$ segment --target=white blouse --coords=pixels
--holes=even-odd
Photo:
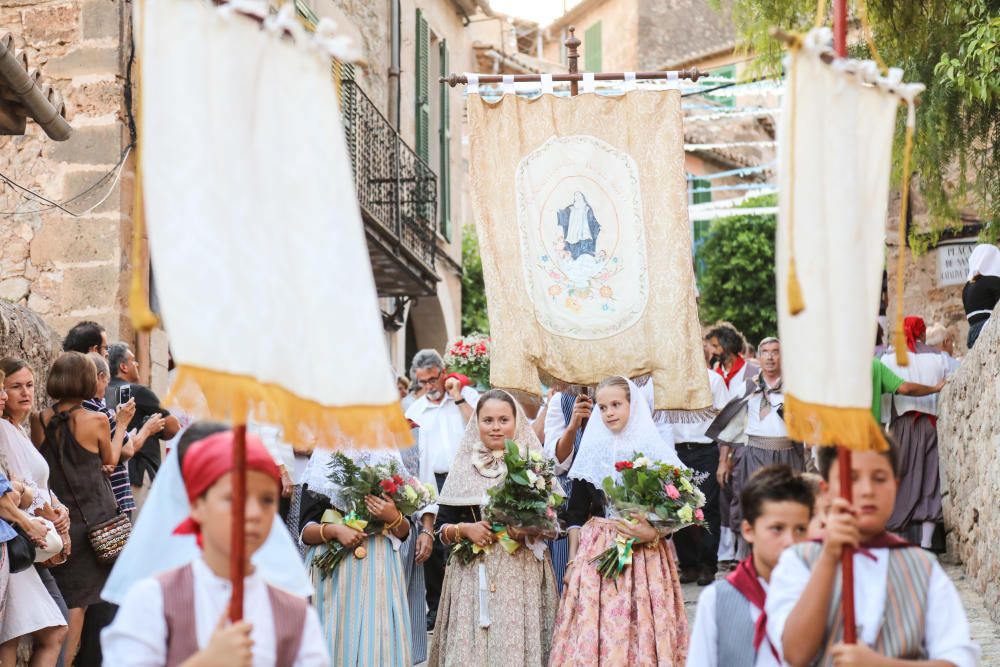
[[[121,667],[162,667],[166,663],[167,631],[161,584],[154,577],[138,581],[129,591],[112,624],[102,631],[101,640],[105,664]],[[214,574],[200,557],[192,563],[195,602],[194,609],[198,648],[204,650],[223,615],[227,613],[231,592],[231,582]],[[253,667],[274,667],[276,659],[275,631],[267,585],[257,573],[245,577],[244,590],[245,619],[252,624]],[[316,610],[308,606],[300,649],[293,667],[326,667],[330,664]]]

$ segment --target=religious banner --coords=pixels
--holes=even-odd
[[[290,2],[276,15],[252,18],[253,3],[219,7],[203,0],[144,1],[137,28],[141,69],[140,168],[156,290],[178,373],[175,397],[185,407],[204,397],[211,415],[244,420],[250,409],[258,420],[283,426],[286,440],[301,445],[332,445],[349,436],[357,447],[395,443],[394,435],[408,441],[410,429],[401,412],[387,354],[369,258],[331,70],[331,56],[341,46],[322,23],[315,34],[305,33]]]
[[[779,134],[779,220],[776,238],[777,307],[781,341],[785,420],[791,438],[811,444],[841,445],[854,449],[882,449],[886,442],[872,415],[872,352],[875,342],[885,256],[885,233],[896,113],[901,99],[909,103],[911,127],[913,99],[924,86],[902,83],[902,71],[894,69],[883,77],[874,62],[831,58],[829,28],[811,30],[802,46],[790,52]]]
[[[492,345],[491,384],[537,395],[540,376],[577,384],[594,384],[611,375],[653,376],[656,409],[676,411],[702,410],[711,407],[711,396],[706,378],[696,300],[684,166],[683,133],[679,91],[634,91],[615,97],[586,93],[570,99],[548,94],[528,100],[509,93],[493,103],[472,92],[468,97],[471,188],[484,274]]]

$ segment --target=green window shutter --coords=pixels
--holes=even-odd
[[[430,115],[429,92],[429,47],[430,37],[428,24],[421,10],[416,9],[416,64],[415,68],[416,84],[416,153],[426,162],[429,158],[429,133]]]
[[[731,65],[709,70],[709,76],[730,79],[735,81],[736,77],[736,70],[735,65]],[[735,98],[732,96],[714,96],[709,94],[705,96],[722,106],[731,107],[735,106]]]
[[[602,22],[598,21],[588,28],[585,32],[583,41],[584,53],[584,70],[588,72],[602,72]]]
[[[692,203],[695,204],[707,203],[712,201],[712,192],[695,192],[692,196]],[[704,179],[694,179],[690,182],[692,190],[703,190],[711,187],[711,181]]]
[[[439,152],[440,160],[439,174],[440,188],[440,232],[449,242],[451,239],[451,217],[450,144],[451,140],[450,127],[450,86],[440,83],[440,130],[439,134],[440,148]],[[440,46],[440,75],[445,78],[449,73],[449,56],[446,41],[441,39]]]

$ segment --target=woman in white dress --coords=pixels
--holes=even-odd
[[[22,571],[10,575],[4,613],[0,619],[0,665],[12,665],[16,663],[17,648],[21,638],[29,635],[33,642],[32,667],[48,667],[56,664],[67,630],[67,622],[55,601],[46,588],[36,568],[30,567]],[[25,511],[31,515],[46,504],[51,505],[52,499],[48,491],[48,465],[21,430],[4,419],[0,419],[0,462],[8,474],[24,484],[35,495],[32,503]],[[0,384],[0,409],[6,405],[7,394]],[[0,371],[0,383],[5,379]]]

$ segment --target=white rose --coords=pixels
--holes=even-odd
[[[633,461],[633,467],[636,468],[649,467],[650,463],[649,459],[643,456],[638,458]]]
[[[546,482],[544,477],[539,476],[534,483],[535,487],[539,490],[546,490]]]

